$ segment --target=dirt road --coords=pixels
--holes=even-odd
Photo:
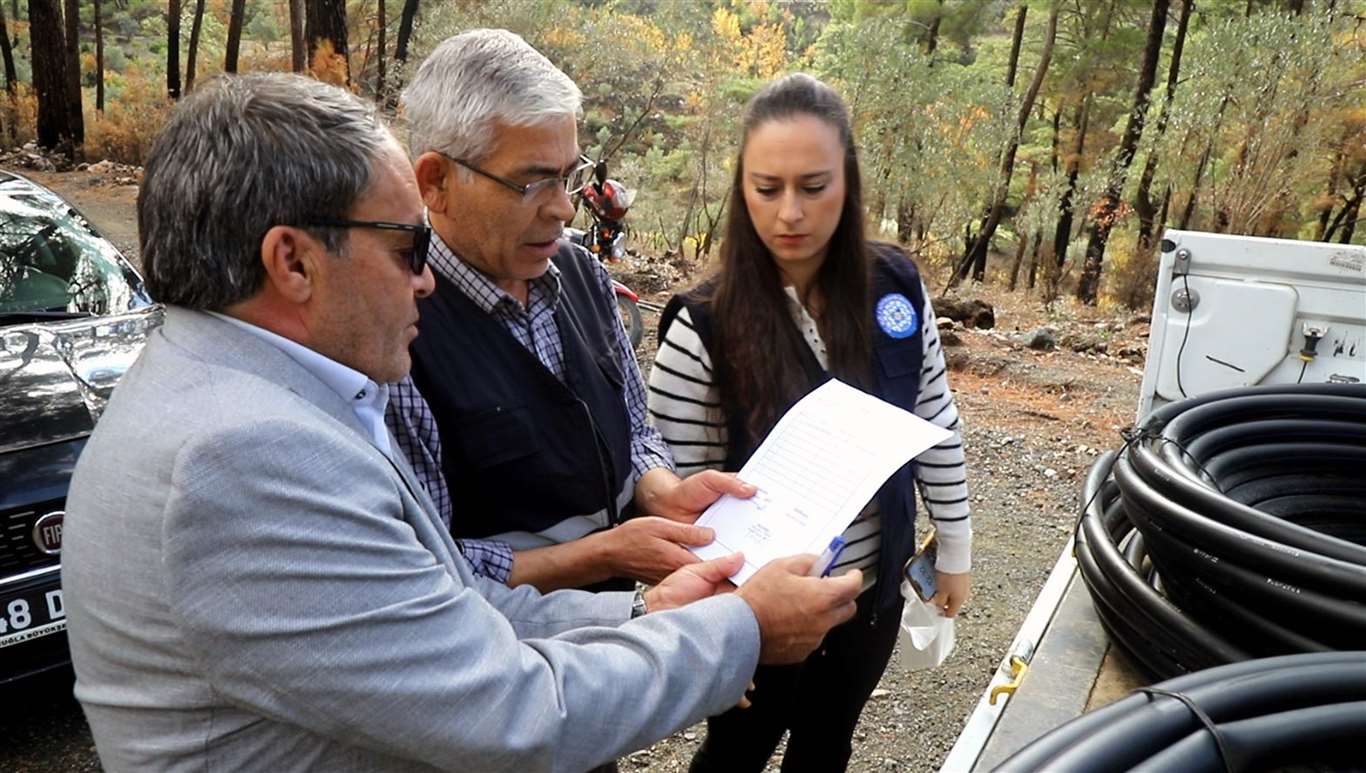
[[[1140,323],[1129,324],[1126,318],[1061,305],[1047,318],[1032,300],[984,292],[996,306],[996,331],[960,331],[961,345],[950,348],[951,379],[964,420],[975,533],[973,594],[958,623],[958,648],[944,667],[928,672],[906,673],[895,658],[858,725],[851,771],[924,771],[938,768],[1063,547],[1072,527],[1082,475],[1098,451],[1120,445],[1118,431],[1133,421],[1139,378],[1134,352],[1147,333]],[[48,679],[27,693],[7,696],[9,706],[38,706],[41,710],[8,712],[3,718],[7,739],[0,746],[0,770],[53,771],[99,769],[78,705],[63,693],[70,685]],[[131,186],[107,186],[83,173],[32,175],[72,199],[100,229],[125,250],[136,245],[133,208],[136,192]],[[625,759],[623,770],[683,771],[706,730],[700,724]],[[1023,334],[1043,324],[1055,325],[1063,349],[1039,353],[1022,346]],[[639,358],[647,372],[653,358],[654,315],[646,314],[647,336]],[[1127,359],[1094,352],[1096,343],[1110,352],[1126,352]],[[1067,342],[1092,353],[1072,352]]]

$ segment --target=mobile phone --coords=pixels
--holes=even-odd
[[[905,564],[904,575],[920,599],[927,602],[937,593],[936,572],[935,567],[937,556],[937,542],[936,535],[932,531],[921,544],[915,555]]]

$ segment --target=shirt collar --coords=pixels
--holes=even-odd
[[[237,318],[215,312],[207,312],[213,316],[250,333],[276,346],[340,396],[349,405],[355,410],[377,407],[381,415],[387,405],[388,393],[387,385],[379,385],[362,373],[335,361],[297,342]]]
[[[437,232],[433,231],[429,252],[429,262],[435,270],[457,287],[485,313],[492,313],[496,308],[509,306],[519,310],[523,308],[519,301],[497,285],[485,274],[461,259]],[[531,290],[539,289],[553,309],[558,305],[561,294],[560,272],[552,260],[544,274],[529,282]]]

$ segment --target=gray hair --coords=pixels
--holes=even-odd
[[[266,276],[259,252],[265,232],[277,225],[299,225],[311,218],[345,218],[369,186],[379,152],[391,136],[370,107],[347,91],[298,75],[275,73],[220,77],[181,101],[151,147],[137,204],[140,247],[147,287],[155,300],[195,309],[219,310],[252,297],[263,286]],[[347,243],[345,230],[321,229],[317,235],[329,250],[340,253]]]
[[[495,123],[511,126],[535,126],[565,116],[581,117],[582,93],[573,81],[519,36],[506,30],[474,29],[444,40],[422,63],[403,95],[404,114],[410,131],[409,144],[412,157],[433,150],[476,163],[492,152]]]

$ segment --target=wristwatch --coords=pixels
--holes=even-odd
[[[647,606],[644,596],[644,590],[641,586],[637,586],[634,593],[631,607],[630,618],[634,619],[644,615],[648,612]]]

